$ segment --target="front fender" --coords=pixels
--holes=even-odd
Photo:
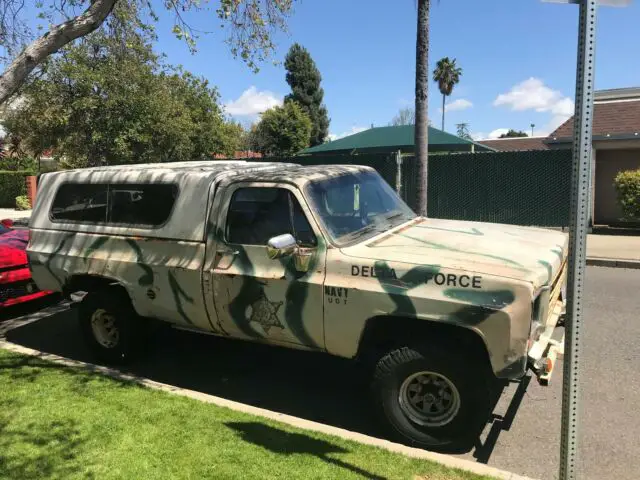
[[[340,356],[352,358],[357,354],[360,340],[370,318],[382,316],[414,319],[419,321],[436,322],[459,326],[473,331],[481,337],[487,349],[493,372],[499,377],[511,378],[519,376],[524,372],[528,334],[530,329],[532,288],[530,284],[497,277],[430,265],[417,266],[409,264],[398,264],[390,265],[347,258],[334,251],[329,253],[328,266],[325,290],[325,339],[328,352]],[[456,283],[455,287],[440,280],[444,278]]]

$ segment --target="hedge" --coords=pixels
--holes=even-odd
[[[622,210],[624,217],[629,220],[640,220],[640,169],[635,170],[623,171],[619,172],[615,178],[614,184],[618,195],[618,202]]]
[[[26,177],[34,173],[27,171],[0,171],[0,208],[15,208],[16,204],[16,197],[23,195],[26,195]]]

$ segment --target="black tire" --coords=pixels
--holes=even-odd
[[[91,352],[99,361],[109,364],[126,364],[134,357],[140,343],[141,321],[132,306],[127,294],[122,290],[116,287],[112,287],[87,294],[80,304],[78,314],[81,332],[86,344]],[[113,320],[113,326],[117,331],[117,338],[112,346],[105,346],[97,337],[92,324],[95,315],[104,315],[108,315]]]
[[[422,347],[402,347],[392,351],[379,360],[375,370],[372,386],[376,411],[385,421],[389,433],[393,440],[416,447],[440,451],[455,451],[468,448],[479,435],[486,423],[491,412],[494,380],[493,375],[479,358],[469,358],[457,349],[449,350],[430,345]],[[400,398],[403,382],[419,372],[432,372],[437,375],[427,375],[431,380],[435,378],[440,382],[442,377],[449,381],[457,390],[459,402],[446,400],[445,405],[458,404],[458,408],[450,407],[447,423],[441,425],[419,424],[406,413],[411,407],[401,405]],[[431,388],[440,389],[431,384]]]

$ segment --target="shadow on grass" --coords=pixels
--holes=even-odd
[[[69,420],[59,421],[49,421],[45,423],[30,423],[15,427],[10,419],[0,417],[0,478],[25,480],[32,479],[65,478],[77,474],[85,470],[86,465],[78,459],[86,441],[74,421]],[[93,478],[90,474],[84,478]]]
[[[322,354],[280,348],[169,329],[160,329],[147,341],[138,359],[120,371],[160,382],[303,418],[380,438],[387,436],[369,406],[368,382],[354,362]],[[34,322],[25,321],[6,331],[6,340],[31,348],[86,362],[95,361],[86,349],[79,333],[75,310],[65,310]],[[481,441],[482,432],[470,432],[472,439],[467,446],[443,453],[465,454],[473,450],[478,461],[485,463],[489,460],[499,434],[511,424],[520,404],[521,399],[512,403],[507,423],[495,415],[489,420],[493,428],[485,442]],[[503,391],[499,390],[493,400],[494,409]],[[79,379],[77,388],[81,389],[84,380]],[[338,400],[341,408],[334,408]]]
[[[369,479],[384,480],[385,478],[369,472],[358,467],[329,456],[334,453],[349,453],[346,449],[323,440],[319,440],[303,434],[287,432],[261,423],[249,422],[232,422],[225,425],[238,433],[242,440],[264,448],[279,455],[308,455],[316,457],[323,461],[355,473]]]
[[[106,380],[97,367],[89,365],[83,365],[79,367],[69,366],[49,361],[46,354],[35,356],[26,356],[10,352],[0,357],[0,381],[10,385],[12,381],[19,381],[32,383],[37,381],[43,373],[51,371],[64,374],[72,379],[70,387],[75,395],[91,395],[89,382]],[[134,381],[123,376],[122,378],[111,376],[110,380],[120,387],[135,388],[143,388]],[[16,407],[17,399],[0,399],[0,407],[6,403]]]

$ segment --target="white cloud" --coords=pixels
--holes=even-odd
[[[472,107],[473,103],[466,99],[456,99],[456,100],[445,105],[445,112],[456,111],[460,111],[465,110]],[[439,111],[442,112],[442,108],[440,108]]]
[[[547,134],[573,115],[574,111],[574,103],[571,98],[563,95],[560,91],[554,90],[545,85],[543,81],[534,77],[532,77],[511,88],[509,92],[498,95],[494,102],[494,106],[505,106],[510,108],[515,111],[535,110],[537,112],[546,112],[551,113],[552,117],[548,124],[537,132],[539,134]]]
[[[507,128],[499,128],[494,130],[489,133],[486,139],[498,139],[501,135],[505,134],[510,130]]]
[[[340,134],[336,134],[330,133],[328,136],[328,140],[332,141],[351,135],[367,130],[367,127],[355,126],[354,126],[349,130]]]
[[[549,134],[574,114],[574,101],[569,97],[563,95],[560,91],[552,89],[544,84],[543,80],[532,77],[512,87],[509,92],[498,95],[494,102],[494,106],[504,106],[509,108],[514,111],[520,111],[533,110],[538,112],[551,114],[551,118],[546,125],[535,128],[535,136],[541,136]]]
[[[484,140],[490,140],[497,139],[503,134],[507,133],[509,129],[507,128],[499,128],[494,130],[489,133],[479,132],[471,132],[471,136],[475,141]]]
[[[224,106],[226,112],[235,116],[253,116],[262,113],[267,110],[276,106],[282,105],[283,101],[282,97],[275,94],[269,91],[259,91],[255,86],[251,86],[246,90],[235,100],[227,102]]]

